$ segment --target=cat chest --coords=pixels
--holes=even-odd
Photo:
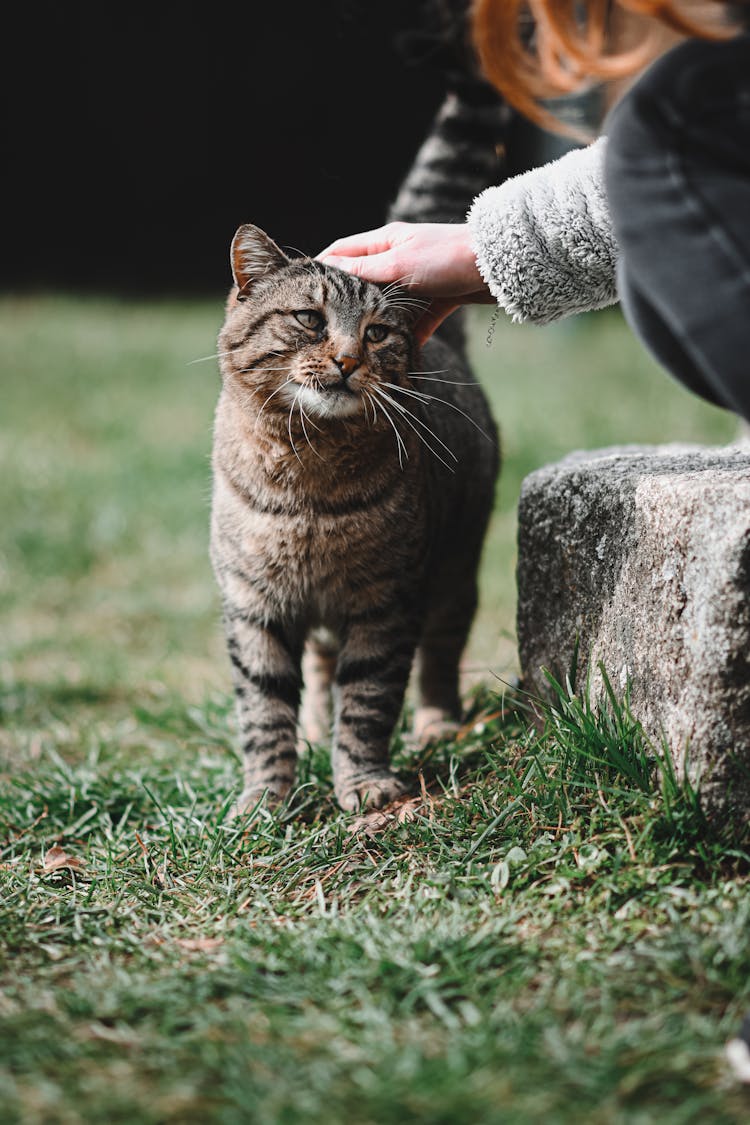
[[[242,536],[243,552],[246,558],[269,571],[293,574],[298,582],[311,582],[321,580],[346,582],[347,578],[360,572],[382,557],[383,548],[394,538],[393,520],[381,512],[370,512],[366,516],[360,513],[353,515],[251,516],[246,521]],[[401,535],[407,531],[403,525]]]
[[[367,596],[367,591],[412,570],[422,540],[413,513],[377,509],[340,515],[310,514],[285,515],[244,512],[240,523],[235,523],[233,539],[237,563],[280,608],[304,607],[323,619],[352,608]]]
[[[244,544],[246,556],[255,558],[268,568],[277,565],[287,568],[293,566],[303,575],[318,571],[325,572],[361,554],[367,541],[367,530],[348,520],[314,519],[291,516],[263,516],[249,518],[245,531]]]

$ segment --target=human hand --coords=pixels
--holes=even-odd
[[[394,222],[381,228],[337,240],[317,256],[324,263],[342,269],[366,280],[381,283],[396,283],[414,297],[424,300],[425,306],[415,324],[415,333],[420,343],[424,343],[446,317],[463,303],[493,303],[494,299],[479,272],[471,245],[467,224],[418,224]]]

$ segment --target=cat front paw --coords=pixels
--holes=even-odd
[[[335,785],[335,794],[340,807],[345,811],[351,812],[366,809],[380,809],[408,793],[408,786],[389,770],[366,775],[350,777]]]

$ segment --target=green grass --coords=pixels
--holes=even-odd
[[[207,561],[208,455],[217,378],[214,363],[188,363],[213,351],[221,304],[144,305],[56,299],[7,299],[0,308],[3,387],[0,428],[0,1113],[3,1122],[545,1122],[745,1122],[750,1116],[750,1093],[730,1080],[721,1051],[750,1000],[750,912],[747,843],[706,824],[694,793],[661,765],[623,703],[602,714],[561,691],[541,730],[503,696],[499,679],[513,672],[514,510],[522,474],[570,449],[619,442],[730,439],[734,422],[690,397],[655,370],[614,313],[536,332],[499,323],[487,348],[488,320],[476,318],[472,353],[503,427],[506,464],[484,566],[484,600],[467,665],[485,673],[460,739],[420,757],[399,741],[399,763],[423,774],[428,795],[402,823],[354,827],[332,804],[328,759],[320,749],[301,763],[301,786],[290,808],[237,825],[225,817],[238,781],[217,602]]]

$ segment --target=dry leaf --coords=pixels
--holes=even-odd
[[[94,1022],[76,1029],[76,1037],[82,1039],[90,1038],[116,1044],[125,1047],[135,1047],[139,1045],[139,1041],[130,1029],[124,1028],[110,1027],[99,1022]]]
[[[381,831],[391,822],[393,818],[387,814],[378,810],[358,815],[347,828],[348,832],[353,835],[365,835],[371,838],[375,837]]]
[[[422,798],[412,798],[401,803],[394,807],[394,811],[397,823],[402,824],[415,818],[418,812],[423,810],[424,802]]]
[[[50,873],[63,868],[68,868],[74,870],[79,870],[85,866],[85,860],[70,855],[62,848],[58,845],[53,845],[45,854],[43,860],[43,872]]]
[[[373,839],[390,824],[396,823],[401,824],[414,818],[423,807],[423,798],[411,797],[413,798],[401,798],[382,809],[363,813],[353,820],[348,829],[351,834],[362,834]]]
[[[220,938],[197,938],[195,939],[177,939],[176,944],[185,950],[191,952],[209,952],[221,946],[224,939]]]

